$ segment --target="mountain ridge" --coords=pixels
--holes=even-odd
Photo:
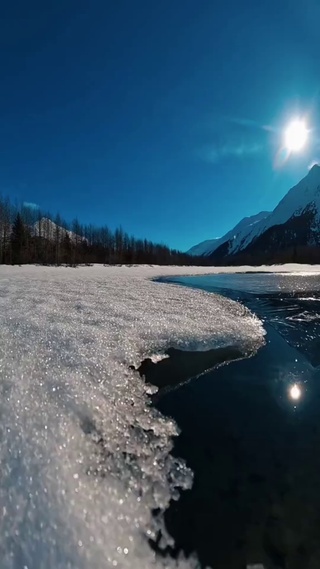
[[[243,220],[223,237],[219,241],[214,249],[206,253],[206,257],[216,263],[240,264],[241,262],[250,263],[258,263],[262,258],[264,262],[276,262],[279,257],[284,262],[295,260],[302,262],[310,258],[319,261],[320,257],[320,166],[316,164],[309,171],[306,176],[290,189],[280,201],[273,211],[264,216],[260,214],[251,217],[257,220],[253,223],[241,226]],[[232,234],[240,225],[240,228],[233,237]],[[196,245],[190,252],[197,248]]]
[[[262,211],[257,214],[250,216],[245,217],[223,236],[219,238],[217,238],[210,240],[206,240],[194,246],[186,252],[189,254],[194,255],[207,256],[211,254],[221,245],[227,241],[236,237],[240,233],[248,231],[251,226],[263,219],[271,212]]]

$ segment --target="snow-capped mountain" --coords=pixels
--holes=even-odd
[[[214,263],[226,263],[237,264],[241,263],[258,264],[262,262],[319,262],[320,258],[320,165],[314,165],[300,182],[290,190],[271,213],[264,212],[243,220],[223,237],[219,239],[204,242],[192,248],[189,253],[207,256]]]
[[[232,242],[236,240],[241,236],[241,240],[249,233],[250,233],[254,226],[258,223],[265,220],[270,213],[270,212],[263,211],[253,216],[243,218],[238,224],[229,231],[222,237],[210,240],[204,241],[199,244],[192,247],[187,253],[196,256],[209,256],[222,245],[228,242]]]
[[[282,230],[285,230],[284,224],[291,220],[291,224],[300,217],[308,218],[308,224],[305,223],[305,230],[309,229],[309,234],[302,244],[297,235],[297,241],[296,245],[313,245],[318,244],[320,236],[320,166],[314,165],[303,179],[287,193],[274,210],[267,218],[263,219],[252,228],[250,232],[245,235],[239,234],[235,240],[230,245],[229,254],[234,254],[244,250],[255,243],[260,236],[273,227],[278,226],[282,226]]]
[[[58,225],[48,218],[44,217],[34,223],[32,227],[32,231],[34,235],[45,238],[51,241],[57,240],[61,241],[68,235],[71,241],[75,243],[79,243],[85,240],[85,238],[63,227]]]
[[[222,238],[215,238],[210,240],[206,240],[190,248],[186,253],[195,256],[205,256],[209,255],[214,252],[214,251],[221,243]]]

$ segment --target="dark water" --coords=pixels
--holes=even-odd
[[[176,542],[175,555],[181,550],[188,554],[196,551],[202,567],[210,566],[215,569],[240,569],[259,563],[266,569],[320,569],[320,367],[320,276],[260,275],[225,275],[174,279],[179,283],[226,295],[244,303],[262,319],[267,330],[266,345],[253,358],[235,362],[206,374],[162,396],[156,406],[165,414],[174,417],[182,431],[175,444],[174,452],[185,459],[195,473],[193,490],[184,493],[178,502],[173,502],[166,514],[166,525]],[[296,384],[302,393],[298,402],[290,397],[290,388]]]

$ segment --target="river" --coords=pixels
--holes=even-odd
[[[169,281],[225,295],[246,305],[262,320],[267,331],[266,344],[255,356],[220,367],[162,395],[155,403],[161,412],[176,419],[181,431],[173,451],[178,456],[183,457],[194,472],[194,484],[191,491],[184,492],[179,501],[172,503],[166,514],[166,524],[177,545],[168,553],[175,555],[181,550],[187,554],[196,552],[202,567],[210,566],[214,569],[241,569],[260,564],[266,569],[314,569],[320,566],[320,279],[318,275],[274,274],[240,274],[199,277],[178,277]]]

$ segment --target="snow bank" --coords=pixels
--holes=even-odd
[[[162,523],[152,518],[152,508],[165,509],[171,497],[177,497],[177,489],[191,486],[192,477],[184,463],[171,457],[172,436],[177,434],[176,426],[148,405],[147,387],[129,366],[138,364],[145,357],[163,353],[168,346],[190,349],[236,344],[245,350],[255,349],[264,342],[262,324],[241,305],[215,295],[173,285],[151,282],[151,278],[161,275],[213,272],[206,268],[112,267],[57,268],[0,266],[0,461],[1,471],[0,494],[0,556],[2,569],[89,569],[116,567],[135,569],[176,566],[175,561],[156,558],[146,538],[155,535]],[[191,567],[195,561],[179,559],[178,568]]]

